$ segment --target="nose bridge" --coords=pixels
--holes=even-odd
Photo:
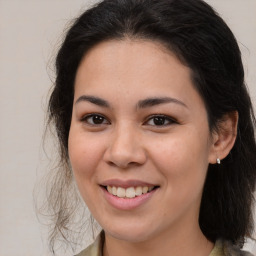
[[[125,151],[129,151],[129,149],[132,150],[132,149],[135,145],[137,138],[138,134],[136,136],[136,130],[131,123],[127,122],[124,122],[117,125],[113,135],[113,142],[112,146],[115,147],[117,147],[120,152],[119,145]]]
[[[137,127],[130,122],[123,122],[116,125],[111,135],[110,142],[109,146],[106,153],[106,160],[110,163],[122,168],[126,168],[130,165],[133,164],[142,165],[146,159],[146,155],[142,145],[141,134],[138,127]]]

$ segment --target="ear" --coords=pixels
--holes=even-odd
[[[225,115],[219,122],[218,126],[217,131],[214,131],[212,135],[211,146],[209,157],[209,163],[214,164],[216,164],[218,158],[221,160],[225,158],[229,153],[233,147],[237,136],[238,114],[236,110]]]

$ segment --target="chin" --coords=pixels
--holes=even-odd
[[[148,240],[153,236],[152,231],[152,227],[149,231],[148,228],[152,226],[148,225],[147,224],[147,228],[139,227],[135,225],[136,226],[133,226],[129,224],[129,225],[115,228],[114,225],[110,228],[103,228],[106,234],[116,239],[121,240],[128,242],[135,243],[143,242]]]

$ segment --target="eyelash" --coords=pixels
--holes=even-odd
[[[82,117],[81,120],[83,122],[84,122],[89,125],[93,126],[97,126],[101,125],[110,124],[110,123],[106,117],[100,114],[94,113],[92,114],[90,114]],[[97,118],[99,121],[100,119],[104,121],[101,123],[97,123],[99,124],[95,123],[87,121],[91,118],[91,119],[95,118]],[[97,120],[95,119],[94,121],[94,122]]]
[[[177,120],[168,116],[160,114],[157,114],[149,116],[143,124],[144,125],[154,126],[159,127],[165,127],[177,123]],[[108,125],[112,123],[104,116],[100,114],[94,113],[82,117],[80,121],[84,122],[89,125],[93,126]],[[154,124],[150,124],[150,120],[154,122]],[[160,122],[160,124],[156,124],[156,122]],[[101,123],[94,123],[98,121]],[[87,121],[90,120],[91,118],[91,121]]]
[[[174,118],[164,115],[160,114],[157,114],[153,115],[148,118],[147,119],[143,124],[150,125],[148,126],[164,127],[177,123],[177,119],[176,121]],[[154,121],[152,122],[160,121],[162,124],[157,125],[156,123],[152,124],[146,124],[150,122],[149,121]],[[168,123],[165,122],[167,121]]]

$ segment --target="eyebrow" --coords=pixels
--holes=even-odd
[[[81,96],[76,100],[75,104],[79,103],[80,102],[87,101],[99,106],[104,107],[108,107],[106,108],[110,107],[109,103],[105,100],[98,97],[92,96],[83,95]]]
[[[139,101],[137,105],[137,108],[145,108],[154,106],[167,103],[173,103],[178,104],[187,108],[188,108],[186,104],[179,100],[174,98],[168,97],[157,97],[155,98],[149,98],[142,100]]]
[[[141,109],[143,108],[152,107],[157,105],[169,103],[173,103],[178,104],[187,108],[187,105],[181,101],[177,99],[169,97],[156,97],[152,98],[148,98],[143,100],[140,100],[137,104],[137,108]],[[76,100],[75,104],[85,101],[92,103],[99,106],[109,108],[110,106],[110,104],[105,100],[101,98],[93,96],[86,95],[82,95]]]

